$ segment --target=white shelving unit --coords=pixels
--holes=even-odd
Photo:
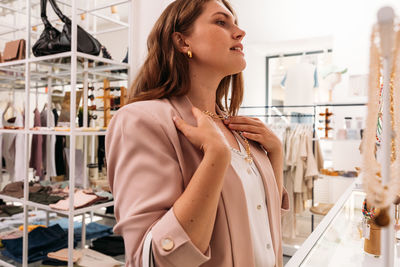
[[[109,202],[78,209],[74,209],[75,167],[75,156],[76,138],[84,135],[84,169],[83,186],[88,187],[86,167],[88,137],[104,136],[106,131],[85,131],[81,128],[76,127],[76,93],[78,85],[83,88],[83,125],[87,125],[88,119],[88,110],[87,103],[89,82],[101,82],[106,78],[111,82],[126,81],[130,84],[129,74],[133,68],[133,36],[133,0],[119,0],[107,1],[106,5],[98,6],[94,0],[94,7],[89,8],[78,7],[78,0],[56,0],[60,7],[68,9],[72,12],[66,15],[71,18],[72,28],[71,51],[54,55],[39,57],[34,57],[31,51],[32,44],[40,37],[41,28],[36,32],[32,31],[33,26],[41,26],[42,22],[32,23],[32,19],[39,20],[41,14],[32,14],[32,5],[36,6],[41,2],[36,0],[15,0],[21,8],[16,8],[6,3],[0,3],[0,7],[14,16],[14,24],[0,22],[0,28],[8,30],[0,31],[0,40],[5,42],[4,36],[12,35],[14,40],[17,32],[24,32],[24,38],[26,42],[26,58],[22,60],[0,63],[0,91],[12,91],[14,96],[14,90],[25,90],[25,122],[24,129],[16,130],[0,129],[0,134],[23,134],[25,143],[24,153],[25,157],[25,164],[24,197],[20,199],[0,194],[0,198],[8,202],[16,202],[22,204],[24,211],[23,256],[22,267],[28,266],[28,210],[33,208],[68,216],[69,221],[68,238],[68,267],[73,266],[72,256],[74,239],[74,216],[83,216],[87,213],[93,212],[101,208],[112,206],[114,202]],[[29,139],[36,134],[48,136],[57,135],[69,137],[69,169],[69,200],[69,211],[55,210],[46,205],[29,201]],[[48,87],[47,98],[50,103],[53,87],[68,85],[71,91],[70,100],[70,124],[69,131],[43,130],[38,131],[32,130],[29,124],[31,120],[30,108],[32,94],[39,94],[34,88]],[[93,35],[122,30],[128,28],[128,42],[129,60],[128,64],[82,53],[77,51],[77,19],[80,14],[93,17],[93,26],[91,30],[85,29]],[[125,4],[129,6],[128,17],[128,23],[106,16],[100,12],[104,9]],[[117,26],[110,29],[97,31],[96,23],[98,18],[117,24]],[[51,23],[56,27],[62,26],[57,17],[48,16]],[[0,258],[0,266],[21,266],[15,262],[11,263]],[[85,220],[82,220],[82,246],[86,244],[85,235]],[[128,69],[128,74],[112,73],[112,70]],[[16,21],[23,18],[25,26],[16,25]],[[58,63],[62,60],[70,63]],[[51,9],[48,3],[47,10]],[[85,24],[80,26],[85,28]],[[89,7],[89,3],[85,5]]]

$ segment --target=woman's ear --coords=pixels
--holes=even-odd
[[[190,47],[187,40],[186,39],[182,34],[178,32],[174,32],[172,35],[172,38],[174,45],[177,49],[179,51],[185,54],[190,50]]]

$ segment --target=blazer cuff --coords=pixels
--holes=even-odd
[[[155,258],[156,264],[159,263],[158,266],[163,266],[162,262],[166,261],[173,266],[181,266],[190,267],[199,266],[211,259],[211,250],[209,246],[205,254],[204,254],[193,244],[190,238],[178,221],[173,211],[172,207],[153,227],[151,231],[153,239],[153,251]]]
[[[282,200],[281,209],[281,215],[282,215],[286,214],[289,210],[290,208],[289,197],[287,192],[285,188],[283,188]]]

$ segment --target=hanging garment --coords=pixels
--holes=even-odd
[[[281,83],[281,86],[285,88],[285,92],[284,105],[295,105],[301,103],[304,105],[313,104],[315,92],[314,88],[318,88],[318,77],[316,67],[312,64],[304,62],[301,62],[289,68],[284,78]]]
[[[55,156],[56,136],[54,135],[49,136],[43,135],[42,138],[43,138],[42,147],[42,157],[43,167],[45,171],[46,169],[46,174],[51,177],[52,176],[57,176],[56,167]],[[47,124],[47,108],[43,109],[40,115],[41,121],[41,126],[54,127],[55,125],[54,123],[55,121],[53,112],[50,112],[49,124]],[[49,148],[50,153],[47,157],[47,148]]]
[[[56,136],[55,148],[54,155],[56,172],[57,176],[66,174],[65,163],[65,159],[64,150],[66,142],[66,137],[64,136]],[[55,125],[57,126],[59,116],[56,108],[55,108],[51,111],[53,111]]]
[[[99,171],[102,171],[103,166],[106,166],[105,149],[105,136],[98,136],[98,148],[97,152],[98,162],[98,167]]]
[[[44,176],[43,169],[42,152],[43,146],[43,139],[42,135],[34,134],[32,135],[31,154],[29,165],[29,167],[34,169],[35,173],[34,172],[34,176],[39,176],[41,181],[42,180]],[[35,108],[34,113],[34,127],[41,127],[41,121],[39,109]]]
[[[291,155],[289,153],[291,146],[291,137],[292,132],[290,131],[290,127],[287,127],[282,139],[282,142],[284,154],[283,178],[283,184],[287,191],[289,199],[289,203],[291,203],[292,207],[286,214],[282,215],[281,224],[282,222],[282,236],[285,238],[294,239],[296,236],[296,220],[294,210],[293,208],[294,198],[293,183],[294,185],[292,166],[288,159]]]
[[[24,145],[25,142],[23,134],[15,133],[4,133],[2,139],[3,143],[2,146],[2,152],[6,165],[6,169],[10,176],[10,181],[19,181],[24,180],[26,175],[25,168],[20,167],[25,166]],[[21,113],[15,110],[15,120],[10,120],[6,121],[3,112],[2,120],[3,126],[14,127],[23,127],[23,118]]]
[[[25,146],[25,139],[24,134],[20,133],[19,132],[16,136],[15,143],[15,167],[14,165],[15,171],[15,176],[14,181],[23,181],[26,177],[27,175],[25,165],[26,167]],[[24,119],[21,113],[17,112],[16,116],[16,120],[14,125],[18,127],[24,127],[23,123]]]
[[[59,116],[56,108],[52,109],[52,110],[54,118],[54,125],[57,126],[58,118]]]
[[[296,127],[294,130],[288,130],[284,139],[283,145],[284,147],[284,186],[288,192],[291,203],[294,208],[282,217],[282,229],[283,237],[292,239],[296,237],[296,215],[305,211],[305,201],[312,199],[313,181],[319,177],[319,171],[323,166],[323,159],[318,140],[313,140],[312,131],[309,127],[301,125]]]

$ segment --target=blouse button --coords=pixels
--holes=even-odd
[[[169,238],[164,238],[163,240],[162,238],[161,244],[164,251],[168,251],[172,250],[174,246],[174,242]]]
[[[261,209],[261,205],[257,205],[257,209],[260,210]]]
[[[271,249],[271,245],[270,244],[266,244],[268,245],[266,246],[268,250]]]

